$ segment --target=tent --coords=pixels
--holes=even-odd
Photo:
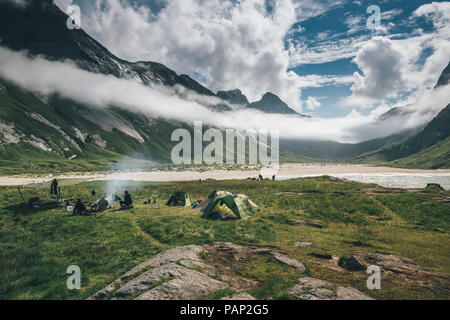
[[[215,191],[209,195],[207,200],[200,204],[196,209],[203,212],[203,217],[206,218],[222,217],[239,219],[248,217],[253,215],[253,208],[257,207],[246,195],[240,194],[236,194],[224,191]]]
[[[174,193],[168,201],[166,205],[169,206],[177,206],[188,207],[192,204],[191,203],[189,196],[183,191],[178,191]]]

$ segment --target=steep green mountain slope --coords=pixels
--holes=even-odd
[[[304,141],[284,139],[280,141],[280,148],[294,153],[318,159],[325,159],[333,161],[341,161],[349,159],[365,153],[385,147],[395,142],[402,140],[415,133],[414,129],[410,131],[405,131],[401,133],[384,138],[371,140],[355,144],[347,144],[330,141]]]
[[[437,169],[450,168],[450,136],[444,140],[418,153],[408,157],[399,160],[395,160],[393,163],[394,166],[408,168],[428,168]]]
[[[110,108],[106,110],[89,107],[77,103],[54,95],[47,101],[41,100],[31,93],[3,80],[0,92],[0,158],[5,166],[7,161],[14,163],[18,161],[44,159],[62,160],[75,159],[117,159],[122,155],[159,161],[169,161],[171,150],[174,144],[170,140],[173,130],[184,126],[178,123],[171,123],[160,119],[153,122],[145,116],[116,108]]]
[[[450,104],[445,108],[419,133],[399,143],[394,144],[381,150],[372,152],[359,157],[360,160],[369,161],[390,161],[399,160],[394,163],[399,165],[403,164],[410,166],[440,168],[449,167],[450,151],[448,140],[450,133]]]

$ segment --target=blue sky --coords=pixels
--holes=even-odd
[[[450,8],[448,1],[393,0],[388,1],[340,0],[208,0],[76,0],[82,9],[83,28],[118,56],[132,61],[149,60],[161,62],[179,73],[186,73],[214,91],[240,88],[251,101],[257,100],[267,91],[274,92],[294,108],[304,113],[326,118],[342,117],[356,111],[366,116],[378,108],[386,109],[410,103],[415,95],[433,84],[450,59],[450,48],[448,23]],[[381,26],[374,31],[366,27],[369,16],[367,8],[376,4],[381,10]],[[56,0],[60,6],[73,2],[69,0]]]
[[[409,18],[418,7],[430,2],[415,0],[379,1],[349,1],[325,13],[298,23],[302,27],[302,32],[296,32],[292,37],[303,42],[309,47],[316,47],[333,39],[337,41],[341,39],[357,39],[361,37],[370,38],[378,33],[366,28],[366,21],[370,15],[366,11],[369,6],[374,4],[380,6],[382,17],[381,26],[389,26],[389,32],[384,34],[391,36],[395,39],[405,39],[418,28],[423,29],[425,33],[434,31],[433,24],[423,18],[412,21]],[[346,85],[334,85],[317,88],[308,88],[304,90],[304,98],[311,96],[320,98],[322,106],[313,113],[319,116],[326,117],[344,116],[349,110],[339,107],[339,101],[351,94],[351,84]],[[308,63],[294,66],[290,69],[302,76],[314,74],[323,75],[351,75],[355,72],[362,72],[354,62],[352,58],[345,58],[323,63]],[[420,64],[434,52],[430,47],[428,50],[424,50],[421,60],[417,61],[417,65],[420,69]],[[321,34],[326,34],[326,38],[322,39]],[[349,24],[353,18],[354,24]],[[388,16],[382,16],[389,12]],[[370,112],[366,108],[365,113]]]

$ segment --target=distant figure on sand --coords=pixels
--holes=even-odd
[[[52,181],[50,188],[50,192],[53,197],[53,195],[57,196],[58,194],[57,190],[58,188],[58,182],[56,178]]]
[[[273,182],[274,181],[276,180],[276,176],[274,174],[272,177]]]
[[[87,214],[87,210],[86,207],[82,201],[82,200],[83,199],[79,198],[76,203],[74,207],[73,213],[74,217],[76,215],[85,215]]]

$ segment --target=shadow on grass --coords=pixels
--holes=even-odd
[[[48,202],[38,206],[31,206],[26,203],[22,203],[1,208],[1,212],[5,213],[10,213],[24,215],[30,215],[44,211],[60,208],[58,203],[56,202]]]

